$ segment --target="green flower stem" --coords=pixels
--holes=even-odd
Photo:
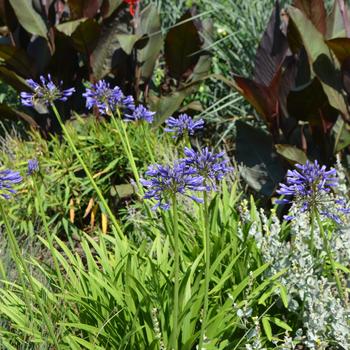
[[[210,271],[210,251],[209,222],[208,199],[208,195],[206,191],[204,191],[204,206],[203,210],[204,220],[204,232],[203,238],[205,249],[204,253],[205,261],[205,278],[204,299],[204,303],[202,323],[199,342],[199,349],[203,349],[203,344],[207,323],[208,301],[209,285],[210,275],[209,277]]]
[[[143,196],[144,192],[143,187],[140,182],[140,178],[137,169],[134,159],[130,144],[125,126],[125,122],[122,121],[119,109],[117,109],[118,119],[118,121],[112,113],[111,116],[112,122],[118,133],[121,140],[124,151],[127,157],[131,167],[140,195]],[[148,205],[146,203],[145,205],[147,213],[147,214],[149,218],[153,218],[153,215]]]
[[[179,243],[178,220],[178,214],[176,198],[174,194],[172,199],[173,217],[173,221],[174,243],[174,257],[175,273],[174,280],[175,278],[174,285],[174,301],[173,324],[172,345],[171,349],[178,350],[178,326],[179,304]]]
[[[192,147],[189,134],[187,132],[183,137],[183,139],[184,147],[188,147],[186,148],[192,149]]]
[[[91,172],[90,172],[75,146],[73,141],[66,128],[56,107],[54,104],[51,104],[54,113],[63,131],[70,146],[73,150],[80,163],[84,170],[90,182],[97,194],[113,224],[118,234],[119,238],[123,240],[125,237],[116,218],[112,212],[108,204],[103,195],[92,176]]]
[[[148,141],[148,136],[145,129],[144,124],[145,123],[141,122],[141,126],[145,143],[152,163],[155,164],[156,162],[154,158],[153,152],[151,147]]]
[[[38,203],[40,213],[43,223],[47,239],[53,260],[54,265],[58,279],[59,285],[61,289],[61,291],[64,291],[64,283],[62,275],[59,266],[55,253],[54,254],[53,236],[50,232],[45,212],[43,205],[42,199],[36,179],[36,174],[32,174],[32,178],[35,192]]]
[[[344,294],[338,272],[336,268],[335,264],[329,244],[323,228],[323,227],[317,208],[315,211],[315,215],[320,231],[321,236],[325,247],[328,258],[330,262],[333,273],[336,283],[339,295],[343,301],[344,299]]]
[[[23,290],[25,297],[29,299],[27,294],[27,290],[24,283],[24,277],[22,274],[22,268],[25,276],[29,283],[41,313],[41,315],[51,337],[56,349],[59,349],[59,346],[57,338],[55,334],[53,324],[49,319],[46,311],[44,308],[42,300],[38,293],[32,277],[27,265],[23,258],[19,247],[14,234],[8,220],[8,217],[4,210],[2,202],[0,200],[0,211],[4,221],[10,244],[13,256],[19,273],[21,277],[21,281],[23,286]],[[29,306],[29,310],[32,310],[28,304],[27,307]]]
[[[310,253],[313,254],[314,250],[315,250],[314,245],[314,236],[315,214],[315,210],[311,210],[311,219],[310,228],[311,232],[309,244]]]
[[[122,142],[130,164],[136,183],[140,193],[143,197],[144,192],[143,187],[140,182],[140,178],[137,169],[135,161],[132,150],[130,144],[124,121],[121,119],[121,115],[119,109],[117,109],[118,119],[117,121],[113,116],[112,118],[115,125],[118,129],[120,135],[123,140]]]

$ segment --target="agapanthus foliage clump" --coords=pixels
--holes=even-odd
[[[90,84],[86,89],[86,91],[83,95],[86,99],[86,106],[89,110],[96,106],[101,114],[108,115],[115,112],[116,108],[127,108],[132,110],[135,108],[134,103],[132,96],[125,96],[120,88],[116,86],[112,88],[109,83],[104,80],[101,80],[94,84]]]
[[[33,92],[21,92],[21,103],[26,106],[33,107],[37,104],[48,106],[57,100],[65,102],[68,98],[70,96],[75,92],[75,88],[71,88],[63,90],[62,87],[63,83],[62,81],[57,85],[53,82],[51,77],[49,73],[46,78],[44,76],[40,76],[40,80],[41,84],[36,82],[31,79],[26,80],[27,84],[32,88]]]
[[[39,163],[37,159],[35,157],[34,159],[30,159],[28,162],[27,175],[32,175],[38,171],[39,169]]]
[[[293,204],[292,211],[295,213],[299,212],[302,213],[317,210],[319,214],[332,219],[340,224],[341,216],[350,213],[350,208],[346,207],[346,202],[343,198],[339,198],[333,193],[333,189],[338,186],[339,180],[335,169],[326,170],[326,166],[320,166],[316,159],[314,163],[307,161],[305,165],[297,164],[295,170],[289,170],[287,173],[286,184],[281,183],[277,193],[288,197],[277,201],[278,204],[289,203]],[[287,221],[295,218],[295,214],[284,217]]]
[[[177,118],[171,117],[166,120],[166,127],[164,130],[168,132],[174,132],[177,134],[172,137],[177,138],[187,135],[194,135],[194,133],[198,130],[202,129],[204,126],[204,120],[200,119],[196,121],[192,118],[186,114],[180,114]]]
[[[124,120],[127,121],[136,121],[134,122],[141,121],[145,121],[148,123],[152,123],[154,118],[154,116],[156,113],[149,110],[145,107],[143,105],[139,105],[129,114],[126,113],[124,117]]]
[[[17,190],[13,189],[13,185],[21,182],[22,178],[18,172],[8,169],[7,169],[5,170],[0,171],[0,194],[3,198],[7,199],[11,199],[11,194],[15,194]]]
[[[154,199],[158,202],[153,208],[154,211],[159,207],[165,210],[169,210],[171,201],[177,193],[188,197],[199,203],[202,203],[202,199],[197,197],[190,193],[190,191],[201,191],[205,190],[203,183],[203,177],[198,174],[196,169],[189,167],[183,162],[179,161],[175,161],[173,165],[167,165],[165,166],[157,164],[151,165],[145,173],[149,180],[143,179],[141,181],[142,185],[147,188],[144,198],[149,199]]]
[[[210,151],[208,147],[206,147],[198,151],[185,147],[184,152],[186,157],[182,160],[186,165],[196,169],[197,173],[204,178],[204,180],[207,191],[209,191],[216,188],[216,182],[221,181],[223,177],[234,169],[228,165],[229,160],[224,158],[226,152],[213,153],[215,152]]]

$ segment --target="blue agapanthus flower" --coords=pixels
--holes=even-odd
[[[32,88],[33,92],[21,92],[21,103],[26,106],[33,107],[37,104],[40,104],[48,106],[57,100],[63,101],[67,101],[68,97],[72,95],[75,91],[75,88],[70,88],[65,90],[61,89],[63,82],[61,81],[58,86],[53,82],[49,73],[47,78],[40,76],[40,84],[31,79],[26,80],[27,84]]]
[[[29,176],[33,174],[39,170],[39,164],[38,160],[34,158],[35,159],[30,159],[28,162],[27,176],[28,174]]]
[[[132,112],[132,114],[125,114],[124,120],[127,121],[141,121],[143,120],[149,123],[152,123],[153,121],[154,116],[156,113],[149,110],[145,107],[142,105],[138,105]]]
[[[215,183],[222,180],[227,173],[233,171],[233,168],[228,165],[229,160],[224,158],[226,152],[215,153],[210,151],[208,147],[198,151],[185,147],[184,152],[186,157],[182,160],[186,165],[196,169],[197,173],[204,178],[205,184],[208,191],[216,188]]]
[[[169,210],[171,198],[178,193],[188,197],[199,203],[204,201],[188,192],[191,191],[203,191],[206,189],[203,185],[203,177],[198,175],[196,169],[189,167],[183,162],[176,161],[172,166],[168,165],[164,166],[158,164],[150,165],[145,174],[149,179],[148,180],[142,179],[141,182],[143,186],[147,188],[144,198],[149,199],[154,199],[158,201],[156,205],[151,210],[155,210],[159,207],[165,210]]]
[[[193,135],[198,130],[202,129],[204,126],[204,120],[202,119],[195,121],[189,116],[186,114],[180,114],[177,118],[171,117],[166,120],[166,123],[167,127],[163,129],[168,132],[174,132],[177,134],[173,137],[176,138],[183,136],[184,134]]]
[[[124,108],[126,108],[128,110],[133,111],[135,108],[135,102],[133,96],[130,95],[126,96],[123,100],[123,104]]]
[[[336,170],[333,168],[327,171],[326,166],[320,166],[316,159],[314,163],[307,161],[305,165],[296,164],[296,169],[287,171],[286,184],[281,183],[277,193],[288,197],[281,200],[276,200],[276,204],[291,203],[296,206],[298,210],[302,213],[313,210],[317,210],[322,215],[332,219],[340,224],[341,220],[339,214],[350,214],[350,208],[346,208],[346,202],[342,199],[337,198],[331,191],[338,186],[339,181]],[[284,218],[290,220],[294,219],[296,215],[289,215]]]
[[[10,199],[11,195],[16,193],[16,190],[12,188],[13,185],[21,182],[22,181],[22,177],[20,176],[19,172],[13,171],[9,169],[4,170],[0,171],[0,194],[3,198],[8,199]]]
[[[125,97],[121,89],[117,86],[112,88],[109,83],[104,80],[101,80],[94,84],[90,84],[86,89],[86,91],[83,95],[86,99],[86,107],[91,110],[95,105],[101,114],[107,115],[114,112],[117,108],[121,108],[126,107],[132,110],[134,109],[134,101],[132,96]]]

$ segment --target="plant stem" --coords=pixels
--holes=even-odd
[[[42,218],[43,223],[49,246],[50,251],[52,256],[54,265],[58,279],[59,285],[61,289],[61,291],[64,291],[64,284],[62,275],[59,266],[54,250],[53,239],[52,235],[50,232],[45,212],[43,205],[42,199],[36,179],[36,174],[33,174],[32,176],[34,188],[36,195],[37,200],[38,198],[38,203],[40,214]]]
[[[335,278],[336,283],[339,295],[343,301],[344,299],[344,294],[340,279],[335,264],[330,247],[329,248],[328,240],[325,234],[321,220],[317,209],[316,208],[315,213],[316,219],[319,227],[321,236],[325,247],[328,258],[330,262],[333,274]]]
[[[155,164],[156,162],[153,155],[152,149],[148,141],[148,136],[145,129],[144,125],[141,121],[141,126],[144,138],[145,143],[150,157],[152,163]]]
[[[51,338],[55,345],[56,349],[59,349],[59,345],[55,334],[54,329],[52,322],[48,319],[47,313],[43,306],[42,301],[36,289],[33,279],[26,263],[23,258],[19,247],[12,229],[9,223],[7,215],[3,207],[2,201],[0,201],[0,209],[1,215],[4,221],[6,229],[8,235],[13,256],[19,273],[21,277],[23,288],[23,292],[29,300],[27,293],[27,290],[24,284],[24,279],[22,273],[22,268],[25,276],[29,283],[33,293],[36,301],[39,307],[43,320],[46,325]]]
[[[209,223],[208,200],[208,195],[206,191],[204,191],[204,207],[203,211],[204,217],[204,227],[203,238],[205,250],[205,255],[204,253],[205,261],[205,278],[204,299],[204,303],[202,323],[199,342],[199,350],[203,349],[203,345],[205,334],[207,323],[208,301],[209,285],[210,275],[209,277],[210,269],[210,250]]]
[[[177,206],[176,197],[177,196],[173,195],[172,203],[173,211],[173,220],[174,242],[174,256],[175,274],[174,279],[175,277],[174,286],[174,307],[173,328],[173,345],[172,349],[177,350],[178,348],[178,325],[179,303],[179,243],[178,220],[178,213]]]
[[[315,210],[311,210],[311,217],[310,228],[311,232],[309,244],[310,253],[313,254],[314,250],[314,238],[315,214]]]
[[[117,109],[118,119],[117,121],[113,115],[112,119],[119,132],[125,152],[128,158],[132,171],[137,185],[141,195],[143,196],[144,192],[143,187],[140,182],[140,178],[137,169],[135,161],[132,150],[130,144],[124,121],[121,119],[121,115],[119,109]]]
[[[140,179],[134,159],[132,151],[125,126],[123,120],[122,122],[121,117],[119,109],[117,109],[118,119],[118,121],[113,114],[111,114],[111,118],[114,126],[116,129],[118,133],[124,149],[124,151],[127,157],[131,167],[140,195],[143,196],[144,194],[143,186],[141,184]],[[146,203],[145,206],[149,219],[153,217],[152,213],[148,205]]]
[[[125,237],[121,229],[119,224],[111,210],[108,204],[90,172],[75,146],[73,141],[65,126],[57,109],[55,105],[51,104],[54,113],[63,131],[70,146],[73,150],[80,163],[84,170],[90,182],[97,194],[112,222],[117,232],[120,239],[123,240]]]

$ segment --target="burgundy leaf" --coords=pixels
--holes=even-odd
[[[288,47],[288,42],[286,37],[281,30],[281,22],[279,1],[277,0],[272,14],[267,27],[264,33],[256,54],[255,63],[254,80],[259,83],[267,86],[269,85],[279,69],[287,53]]]
[[[294,6],[302,11],[310,20],[318,30],[320,32],[325,36],[327,29],[327,15],[326,10],[324,4],[324,0],[294,0]]]
[[[170,76],[180,81],[184,75],[188,76],[198,61],[199,57],[198,51],[201,49],[202,41],[194,20],[190,20],[192,16],[190,11],[187,11],[181,18],[179,22],[187,21],[186,22],[175,26],[168,32],[165,41],[165,58],[169,73]]]

